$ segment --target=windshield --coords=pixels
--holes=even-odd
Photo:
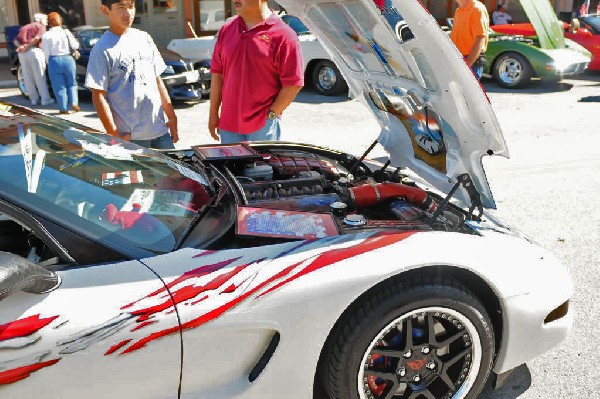
[[[582,27],[586,27],[587,28],[594,34],[600,34],[600,15],[589,15],[581,18],[581,22],[582,20],[587,26],[582,25]]]
[[[80,43],[83,48],[90,48],[95,45],[106,30],[106,29],[102,28],[100,29],[96,29],[84,30],[76,31],[76,35]]]
[[[75,231],[87,233],[97,239],[111,242],[118,247],[133,247],[157,253],[169,252],[173,249],[196,215],[210,200],[208,180],[203,170],[195,171],[165,156],[109,135],[85,132],[83,127],[64,121],[12,109],[0,103],[0,177],[1,193],[26,209],[70,227]]]

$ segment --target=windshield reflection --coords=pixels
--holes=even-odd
[[[11,117],[0,116],[0,182],[3,194],[11,196],[21,207],[60,221],[78,231],[118,244],[160,253],[171,251],[198,211],[209,202],[211,191],[204,171],[194,171],[163,155],[108,135],[88,133],[72,125],[36,116],[15,115]]]

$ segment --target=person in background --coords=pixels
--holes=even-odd
[[[74,58],[71,54],[73,49],[79,49],[79,43],[69,30],[62,28],[62,17],[57,12],[48,13],[48,24],[50,29],[42,35],[42,49],[48,64],[48,72],[52,88],[59,107],[59,113],[64,114],[69,114],[69,107],[76,112],[81,111],[78,102],[78,88],[76,78],[76,66]]]
[[[270,10],[266,0],[236,0],[235,5],[237,15],[231,19],[220,29],[211,63],[211,85],[208,129],[213,139],[226,143],[263,140],[279,140],[281,136],[279,122],[280,116],[293,100],[304,84],[303,61],[298,38],[295,32]]]
[[[456,0],[458,7],[455,12],[453,26],[450,35],[451,39],[463,56],[477,78],[480,79],[483,72],[483,68],[485,64],[485,59],[484,52],[487,50],[489,25],[489,15],[484,5],[479,0]]]
[[[497,6],[496,10],[492,14],[492,21],[493,25],[497,25],[506,24],[512,23],[512,16],[506,12],[506,10],[503,4],[499,3]]]
[[[32,105],[37,105],[41,102],[42,105],[48,105],[55,102],[50,96],[46,80],[46,62],[43,52],[40,47],[42,36],[46,32],[47,16],[44,14],[35,14],[32,22],[20,28],[19,32],[14,41],[18,55],[19,61],[23,75],[24,85]]]
[[[163,149],[172,149],[178,140],[178,132],[177,119],[168,92],[160,77],[166,66],[154,42],[149,34],[131,27],[135,16],[135,2],[131,0],[102,0],[101,11],[109,19],[109,28],[94,46],[89,59],[85,84],[92,92],[92,99],[99,117],[108,134],[128,140],[142,146]],[[168,122],[164,119],[166,114]]]

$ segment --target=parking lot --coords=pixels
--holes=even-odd
[[[575,283],[576,293],[571,303],[576,313],[574,328],[566,341],[556,349],[517,369],[502,390],[494,391],[488,388],[480,398],[489,399],[528,398],[600,398],[600,383],[597,379],[600,339],[595,331],[596,315],[600,314],[597,289],[600,285],[600,275],[598,243],[600,239],[600,209],[596,203],[600,193],[600,139],[597,116],[600,111],[600,74],[588,73],[579,78],[556,83],[536,82],[525,90],[513,91],[502,89],[490,81],[483,82],[502,127],[512,159],[487,159],[484,163],[498,207],[499,216],[534,238],[543,246],[555,252],[569,269]],[[282,123],[283,139],[327,146],[358,154],[363,152],[378,135],[378,125],[359,102],[342,97],[322,97],[307,89],[302,91],[285,114]],[[208,101],[193,105],[177,104],[181,140],[176,146],[181,148],[212,141],[207,131]],[[82,112],[65,116],[70,120],[97,128],[102,128],[89,98],[82,97]],[[0,89],[0,100],[27,104],[15,88]],[[384,157],[382,148],[377,146],[370,157]],[[39,108],[50,114],[58,114],[56,108]],[[429,252],[436,248],[423,248]]]

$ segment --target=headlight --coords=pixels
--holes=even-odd
[[[174,69],[171,65],[167,65],[167,66],[164,72],[162,73],[167,74],[175,74],[175,70]]]

